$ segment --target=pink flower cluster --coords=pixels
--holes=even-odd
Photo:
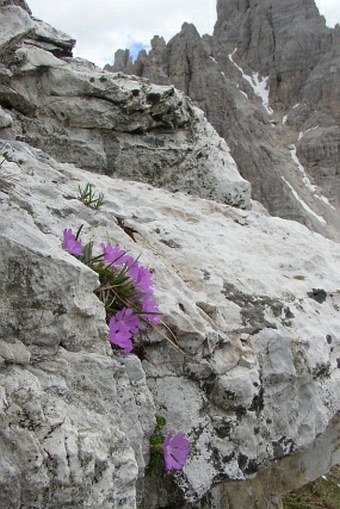
[[[101,258],[104,265],[110,266],[113,271],[117,271],[126,270],[126,275],[133,284],[135,291],[135,296],[139,300],[138,314],[134,312],[131,308],[124,306],[109,319],[109,338],[110,342],[122,348],[126,353],[130,353],[133,349],[132,338],[139,330],[140,319],[143,319],[151,323],[160,323],[159,309],[152,295],[153,291],[153,286],[152,275],[150,271],[118,246],[114,246],[102,243],[100,246],[102,251],[102,256],[97,258]],[[63,233],[63,249],[74,256],[83,256],[84,249],[81,243],[71,229],[65,229]]]
[[[113,273],[126,276],[133,285],[134,290],[133,295],[134,301],[139,300],[138,312],[124,305],[109,319],[109,332],[108,337],[111,343],[123,349],[126,353],[130,353],[133,349],[132,337],[138,333],[141,319],[153,323],[160,323],[159,310],[153,296],[153,284],[151,272],[118,246],[113,246],[109,244],[101,244],[102,255],[87,258],[87,251],[89,246],[92,254],[92,242],[84,247],[78,239],[81,228],[76,236],[71,229],[65,229],[63,233],[63,241],[62,246],[65,251],[77,257],[100,274],[100,267],[110,267]],[[185,464],[189,453],[190,443],[183,433],[168,433],[162,444],[157,445],[163,453],[164,463],[166,470],[181,470]]]
[[[140,321],[138,315],[134,314],[130,308],[124,307],[118,312],[112,316],[109,322],[109,338],[110,342],[116,345],[125,350],[126,353],[130,353],[133,349],[133,345],[131,340],[132,336],[138,332],[139,328],[139,323]]]
[[[152,275],[150,271],[118,246],[101,244],[101,248],[103,253],[103,260],[105,264],[115,267],[127,266],[127,275],[133,281],[135,288],[140,300],[140,308],[141,306],[140,316],[149,322],[156,323],[160,323],[159,310],[153,296],[152,298],[153,288]],[[139,330],[140,317],[127,307],[123,307],[119,312],[112,316],[109,322],[109,340],[123,349],[128,353],[132,351],[133,347],[131,339]]]

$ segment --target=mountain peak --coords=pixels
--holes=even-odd
[[[324,215],[337,232],[340,227],[338,213],[322,200],[321,195],[334,207],[340,207],[340,149],[340,117],[339,94],[340,72],[340,43],[339,28],[331,29],[326,26],[324,17],[320,15],[313,0],[217,0],[217,19],[213,36],[201,38],[193,25],[184,23],[180,32],[165,45],[142,56],[128,72],[149,78],[156,83],[172,83],[187,94],[201,108],[220,135],[224,137],[243,177],[252,183],[253,194],[272,214],[300,221],[323,234],[327,228],[319,218]]]

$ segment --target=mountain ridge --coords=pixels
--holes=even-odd
[[[151,51],[141,51],[135,63],[130,62],[128,50],[116,52],[114,65],[105,69],[146,77],[156,83],[173,84],[188,95],[204,112],[211,123],[228,144],[242,176],[252,183],[253,197],[258,200],[274,215],[299,221],[318,232],[327,234],[324,222],[318,218],[323,217],[332,232],[328,234],[339,239],[340,171],[340,27],[326,28],[324,17],[320,16],[313,0],[297,2],[290,0],[243,1],[219,0],[217,4],[217,20],[213,35],[201,37],[193,26],[187,23],[183,24],[182,30],[167,43],[157,35],[151,42]],[[262,94],[267,92],[271,114],[266,108]]]

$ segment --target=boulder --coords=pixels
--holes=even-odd
[[[326,472],[332,464],[340,461],[336,438],[338,433],[340,346],[340,246],[298,224],[178,192],[174,194],[145,184],[89,173],[70,164],[60,164],[45,153],[20,142],[6,142],[11,161],[4,160],[0,182],[1,304],[0,335],[1,507],[41,507],[53,509],[61,506],[134,509],[181,508],[241,507],[278,507],[280,495]],[[98,284],[97,275],[60,247],[64,228],[78,229],[83,223],[83,241],[117,243],[153,271],[156,298],[162,313],[162,322],[135,339],[135,350],[127,356],[109,346],[103,305],[93,293]],[[153,433],[156,414],[166,418],[165,432],[183,432],[191,442],[189,459],[182,470],[174,474],[163,470],[146,477],[144,471],[149,459],[149,437]],[[104,204],[96,211],[79,201],[79,191],[88,182],[95,193],[104,193]]]
[[[7,28],[2,31],[0,41],[0,56],[3,68],[0,77],[0,105],[9,110],[15,118],[12,131],[5,135],[9,138],[18,137],[36,147],[43,149],[61,161],[75,163],[89,170],[117,177],[142,181],[174,191],[180,190],[206,198],[210,198],[242,208],[250,208],[250,185],[240,175],[227,145],[206,120],[202,112],[192,105],[191,101],[172,86],[157,86],[137,77],[128,78],[119,73],[114,75],[80,59],[69,58],[74,42],[70,37],[31,17],[26,11],[16,6],[7,6],[0,12],[0,24]]]

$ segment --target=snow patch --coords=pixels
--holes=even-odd
[[[300,198],[298,194],[288,181],[282,176],[281,177],[281,178],[289,188],[295,198],[309,214],[315,217],[321,224],[326,225],[327,223],[323,217],[317,214]]]
[[[285,125],[287,121],[288,117],[287,113],[286,115],[283,116],[282,120],[282,124]]]
[[[317,193],[317,187],[312,184],[306,172],[304,167],[299,160],[297,155],[296,146],[292,144],[289,149],[290,151],[291,157],[295,165],[302,174],[302,179],[304,184],[311,192],[315,198],[319,199],[332,208],[335,209],[335,208],[329,201],[326,197]],[[299,132],[298,140],[300,140],[304,133]]]
[[[217,62],[215,58],[211,56],[209,57],[216,65],[217,63]]]
[[[269,105],[269,95],[270,89],[268,85],[268,77],[260,78],[258,71],[252,75],[248,75],[244,73],[243,69],[234,61],[233,57],[237,50],[236,47],[233,52],[228,55],[229,59],[241,73],[243,78],[250,84],[253,89],[254,93],[259,96],[265,109],[270,116],[273,112],[272,108]]]
[[[301,103],[297,103],[291,108],[293,109],[297,108],[300,104]]]
[[[297,156],[297,152],[295,144],[290,146],[290,151],[291,157],[295,165],[301,173],[303,178],[303,181],[307,188],[314,194],[316,191],[316,186],[313,185],[307,175],[303,166],[299,160]],[[301,139],[300,136],[299,134],[299,139]]]
[[[298,137],[298,141],[306,134],[311,131],[319,129],[319,126],[315,126],[313,127],[312,127],[308,129],[304,132],[300,132]]]
[[[307,129],[306,133],[310,132],[311,131],[319,129],[319,128],[318,124],[317,126],[312,127],[308,129]]]

